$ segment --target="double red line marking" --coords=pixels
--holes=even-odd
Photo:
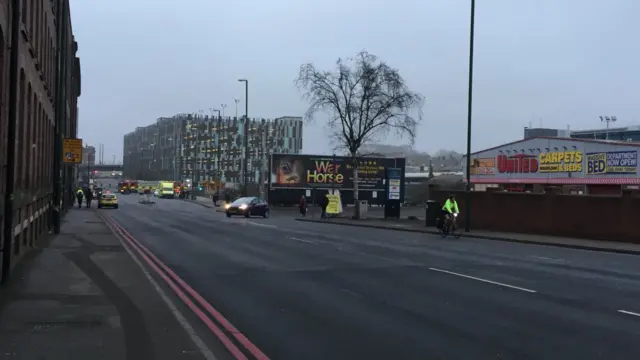
[[[236,328],[219,312],[208,302],[153,254],[150,250],[143,245],[113,219],[109,215],[100,214],[111,230],[125,240],[126,244],[138,254],[167,284],[174,292],[195,314],[223,344],[232,355],[238,360],[248,360],[248,358],[225,333],[221,327],[225,330],[254,357],[259,360],[269,360],[269,358],[260,350],[243,334]]]

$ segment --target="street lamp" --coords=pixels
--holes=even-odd
[[[224,113],[225,109],[227,106],[226,104],[221,104],[222,111],[222,115],[220,116],[224,117]]]
[[[607,128],[606,135],[606,140],[609,140],[609,131],[610,123],[618,121],[616,116],[600,116],[601,123],[602,122],[606,122],[606,130]]]
[[[244,192],[244,196],[247,196],[248,185],[247,182],[248,160],[248,135],[249,129],[248,122],[249,124],[248,109],[248,79],[238,79],[239,82],[243,82],[245,85],[245,113],[244,136],[244,153],[243,174]]]
[[[235,116],[237,120],[238,117],[238,107],[239,99],[234,98],[233,101],[234,99],[235,105]]]
[[[469,233],[471,224],[471,203],[470,205],[471,195],[471,139],[472,113],[473,78],[473,65],[474,43],[475,11],[475,0],[471,0],[470,25],[470,40],[469,61],[468,84],[468,105],[467,128],[466,171],[466,181],[465,204],[465,231]]]

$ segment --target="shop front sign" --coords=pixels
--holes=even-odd
[[[542,153],[539,155],[540,163],[539,173],[551,173],[574,172],[583,172],[583,153],[580,151],[566,151],[564,152],[552,152]]]
[[[503,155],[499,155],[496,157],[497,167],[498,173],[534,173],[538,172],[539,166],[538,160],[535,156],[523,154],[519,154],[511,156]]]

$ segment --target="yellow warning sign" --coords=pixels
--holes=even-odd
[[[72,164],[80,164],[82,161],[82,139],[65,138],[63,142],[63,163]]]

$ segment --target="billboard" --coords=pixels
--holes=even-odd
[[[63,139],[63,163],[70,164],[77,164],[81,163],[82,159],[82,139],[68,138]]]
[[[588,153],[586,160],[586,175],[619,174],[636,174],[638,162],[638,155],[637,151],[614,151],[612,152]]]
[[[476,158],[472,160],[470,170],[472,176],[479,175],[493,175],[495,172],[496,163],[495,165],[495,158]]]
[[[582,166],[583,154],[581,151],[557,151],[553,152],[544,152],[539,154],[539,173],[559,173],[582,172],[583,170]]]
[[[353,177],[353,160],[349,157],[318,155],[301,155],[275,154],[271,156],[270,185],[272,189],[283,188],[306,188],[339,189],[351,190],[354,186]],[[359,190],[385,191],[385,168],[404,167],[404,159],[384,158],[359,158],[358,184]]]

